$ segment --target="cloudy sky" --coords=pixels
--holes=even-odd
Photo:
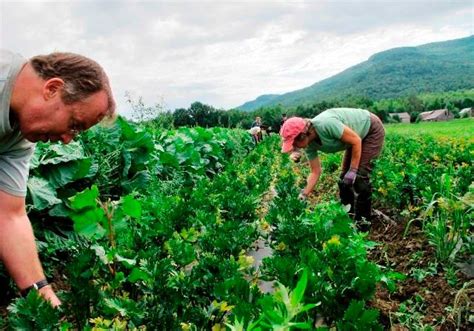
[[[413,0],[277,1],[136,1],[103,0],[89,1],[12,1],[0,0],[0,47],[10,49],[27,57],[57,51],[71,51],[91,57],[103,65],[110,78],[120,113],[127,115],[131,112],[125,96],[127,92],[136,101],[140,96],[147,105],[161,104],[165,109],[186,108],[194,101],[200,101],[218,108],[227,109],[238,106],[263,94],[288,92],[308,86],[367,59],[374,53],[395,47],[420,45],[426,43],[466,37],[474,33],[474,0]]]

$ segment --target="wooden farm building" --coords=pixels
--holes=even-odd
[[[436,110],[430,111],[420,113],[419,117],[421,121],[445,121],[450,120],[454,118],[454,115],[447,109],[440,109]]]

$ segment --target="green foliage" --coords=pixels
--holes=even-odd
[[[74,222],[74,227],[76,232],[89,238],[102,238],[106,233],[108,228],[104,209],[98,206],[98,197],[99,195],[98,188],[95,186],[84,191],[71,198],[71,206],[72,211],[70,215]]]
[[[369,330],[384,330],[378,322],[379,312],[374,309],[366,309],[363,301],[351,301],[350,305],[346,311],[342,320],[337,323],[337,329],[342,331],[349,330],[358,330],[362,331]]]
[[[79,179],[86,178],[93,176],[97,170],[97,166],[93,165],[92,159],[86,155],[80,143],[73,142],[67,145],[57,144],[38,143],[31,161],[31,171],[28,183],[28,200],[31,204],[30,208],[40,211],[62,203],[61,198],[67,197],[68,193],[63,189],[69,184]]]
[[[256,321],[251,321],[245,330],[260,330],[261,328],[265,330],[281,330],[279,331],[294,329],[311,329],[313,320],[297,321],[301,314],[308,312],[320,304],[304,304],[304,294],[308,280],[308,272],[305,270],[302,274],[294,290],[290,292],[284,285],[278,283],[278,289],[271,295],[266,295],[259,300],[261,311],[260,315]],[[233,325],[227,324],[232,330],[244,330],[244,324],[237,314]]]
[[[101,180],[77,193],[71,190],[71,197],[64,200],[67,208],[65,215],[71,217],[76,235],[65,227],[56,233],[45,232],[40,243],[41,251],[47,256],[46,263],[60,269],[70,287],[62,297],[64,313],[62,318],[80,329],[93,327],[122,329],[153,325],[161,329],[177,329],[184,320],[193,325],[210,327],[223,324],[231,310],[248,320],[256,318],[255,306],[261,294],[247,279],[253,270],[244,253],[258,237],[256,207],[270,184],[269,168],[274,157],[263,145],[258,147],[260,152],[241,160],[249,151],[249,136],[243,131],[192,129],[184,129],[168,133],[157,132],[142,134],[129,124],[119,123],[115,130],[91,133],[131,140],[130,144],[123,142],[114,147],[118,152],[113,158],[106,155],[114,152],[110,143],[106,141],[91,147],[113,162],[121,162],[121,158],[113,159],[121,153],[134,155],[131,141],[140,141],[148,135],[159,137],[149,154],[131,161],[129,170],[140,168],[139,163],[144,166],[142,171],[155,174],[146,186],[138,188],[131,194],[124,194],[126,190]],[[161,153],[168,153],[179,162],[176,168],[166,167],[166,176],[157,171]],[[126,175],[111,163],[112,169],[103,169],[117,185]],[[223,301],[229,303],[226,313],[218,312]],[[215,300],[220,306],[212,306]],[[263,166],[255,168],[256,162]],[[120,196],[111,200],[120,191]]]
[[[87,181],[83,182],[83,188],[87,187],[95,183],[99,188],[102,194],[115,200],[122,195],[144,187],[150,180],[150,175],[148,171],[149,164],[154,150],[154,144],[151,136],[149,132],[143,130],[119,117],[112,126],[108,127],[96,126],[81,135],[81,142],[87,154],[92,156],[97,169],[96,174]]]
[[[57,329],[60,314],[59,310],[55,309],[39,295],[38,291],[30,291],[27,297],[16,299],[16,301],[8,306],[9,315],[8,318],[8,322],[11,327],[15,329],[28,330],[53,330]]]
[[[423,322],[423,314],[425,310],[426,305],[422,297],[417,295],[412,299],[410,299],[405,302],[400,304],[399,311],[395,313],[399,323],[403,326],[410,330],[420,330],[427,331],[436,330],[432,326],[428,325]]]
[[[234,330],[252,330],[313,328],[316,315],[313,303],[318,303],[317,311],[333,326],[343,329],[379,329],[377,312],[366,307],[366,302],[372,298],[377,284],[384,284],[391,292],[404,276],[380,268],[368,260],[366,252],[376,245],[357,232],[346,212],[338,202],[320,203],[315,207],[298,200],[300,180],[287,156],[276,153],[280,140],[277,135],[266,137],[253,151],[250,136],[243,130],[184,128],[167,132],[146,124],[135,125],[121,120],[111,128],[96,128],[81,137],[82,149],[68,151],[44,145],[33,170],[49,193],[35,200],[40,209],[30,213],[33,225],[43,231],[37,231],[39,250],[47,273],[55,278],[60,274],[65,283],[61,297],[64,306],[37,328],[102,329],[134,329],[148,327],[165,330],[223,329],[225,325]],[[373,179],[380,201],[389,205],[405,205],[409,213],[421,213],[433,200],[431,216],[454,211],[460,202],[465,208],[472,197],[465,180],[471,176],[469,141],[392,137],[382,160],[377,164]],[[1,327],[30,326],[40,312],[34,308],[45,301],[33,300],[26,306],[23,298],[14,303],[21,305]],[[257,269],[248,252],[261,235],[269,240],[274,253]],[[256,285],[261,279],[280,283],[273,294],[263,294]],[[324,160],[327,172],[337,172],[340,158],[330,157]],[[88,163],[92,165],[87,172],[71,166]],[[51,223],[45,212],[62,217]],[[468,252],[466,244],[457,253]],[[452,226],[448,221],[448,234]],[[34,194],[41,195],[36,188]]]
[[[442,263],[454,262],[457,254],[465,244],[470,242],[470,230],[473,226],[474,212],[474,204],[472,199],[468,199],[473,196],[474,188],[474,184],[470,184],[470,192],[466,193],[463,199],[453,195],[452,178],[449,174],[443,174],[440,179],[440,187],[438,191],[434,193],[430,202],[422,214],[426,224],[425,228],[429,243],[435,246],[437,259]]]
[[[40,211],[58,204],[61,203],[61,200],[57,198],[56,192],[50,183],[46,179],[38,177],[31,176],[28,181],[27,185],[28,189],[28,198],[34,208]]]
[[[452,173],[455,179],[452,195],[465,194],[473,176],[473,168],[469,166],[471,162],[471,151],[472,141],[468,138],[460,138],[431,135],[427,136],[415,134],[411,136],[392,134],[387,137],[382,156],[376,162],[373,179],[375,195],[379,201],[392,206],[409,211],[413,211],[414,207],[421,205],[422,200],[431,201],[434,193],[438,191],[439,178],[445,173]],[[467,132],[470,129],[466,127]]]
[[[434,137],[467,140],[474,135],[473,119],[462,119],[458,120],[441,122],[422,122],[414,124],[406,124],[406,123],[394,125],[387,125],[385,126],[388,137],[386,138],[391,138],[392,135],[409,137],[422,139],[422,138],[427,136]],[[441,139],[440,143],[445,143],[445,139]]]
[[[167,179],[174,176],[177,171],[184,173],[187,183],[192,184],[195,179],[200,179],[206,176],[210,176],[214,175],[223,169],[227,162],[231,161],[235,157],[240,157],[248,152],[252,142],[250,135],[242,131],[233,131],[231,134],[229,130],[219,128],[215,128],[208,130],[201,128],[182,128],[175,131],[168,131],[158,132],[155,148],[157,152],[155,158],[154,171],[161,179]]]
[[[369,300],[374,295],[377,282],[383,282],[393,290],[393,284],[399,275],[382,273],[378,266],[367,260],[366,250],[372,248],[374,243],[365,241],[364,236],[357,233],[351,220],[340,204],[332,202],[319,204],[313,209],[308,209],[302,202],[297,199],[298,189],[295,189],[295,178],[293,173],[289,171],[281,171],[279,181],[275,188],[278,194],[267,216],[267,221],[275,227],[272,233],[274,256],[264,260],[264,269],[271,280],[275,279],[287,286],[294,286],[296,272],[300,267],[310,270],[309,283],[305,300],[322,302],[319,311],[331,321],[337,321],[342,318],[351,300]],[[290,166],[289,162],[283,166]]]
[[[421,283],[426,277],[436,275],[438,271],[437,270],[437,264],[435,263],[430,263],[427,268],[421,269],[423,268],[412,268],[410,276],[411,275],[417,282]]]
[[[307,271],[304,271],[294,290],[289,293],[287,288],[280,284],[278,289],[273,295],[264,297],[260,300],[260,304],[262,307],[262,318],[260,323],[264,327],[274,330],[287,330],[291,328],[296,329],[311,329],[311,321],[302,322],[298,322],[295,320],[299,314],[306,312],[317,306],[319,304],[304,304],[303,300],[308,278]]]

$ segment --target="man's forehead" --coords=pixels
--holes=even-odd
[[[83,101],[78,103],[76,108],[74,107],[73,115],[77,121],[81,122],[85,126],[89,127],[96,124],[104,118],[107,113],[109,105],[108,104],[108,99],[107,95],[104,91],[100,91],[90,96]]]

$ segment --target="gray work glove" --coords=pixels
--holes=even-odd
[[[351,168],[345,175],[343,179],[343,183],[350,186],[353,185],[357,176],[357,171],[359,170],[355,168]]]

